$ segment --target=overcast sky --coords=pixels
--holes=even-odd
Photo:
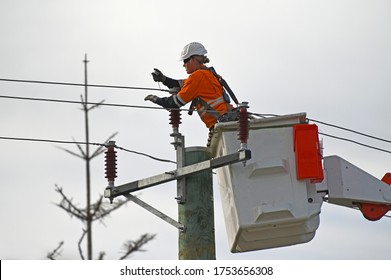
[[[182,47],[193,40],[203,43],[213,66],[228,82],[240,101],[248,101],[252,112],[264,114],[286,114],[306,112],[308,117],[348,128],[390,140],[391,68],[391,2],[386,0],[271,1],[168,1],[146,0],[140,1],[0,0],[0,78],[84,83],[83,58],[88,54],[88,77],[89,83],[159,88],[149,75],[155,66],[172,78],[186,78],[186,73],[179,58]],[[0,172],[2,182],[0,200],[0,259],[43,259],[61,240],[65,242],[61,259],[79,259],[77,244],[82,232],[82,224],[54,205],[61,199],[55,191],[56,184],[81,207],[85,205],[85,166],[82,160],[66,153],[53,144],[22,141],[0,140]],[[306,244],[232,255],[229,250],[217,184],[214,179],[217,259],[391,259],[391,221],[388,217],[376,222],[366,221],[359,211],[324,203],[320,217],[320,225],[313,240]],[[103,106],[90,112],[90,142],[103,143],[110,134],[119,132],[115,139],[118,146],[162,158],[175,160],[167,111]],[[95,223],[93,228],[94,258],[102,251],[106,251],[106,259],[118,259],[123,242],[136,239],[143,233],[157,234],[156,238],[145,246],[146,251],[134,254],[131,259],[177,259],[177,229],[134,204],[129,204],[112,214],[103,224]],[[1,97],[0,102],[0,136],[84,141],[83,113],[79,105],[17,100]],[[391,171],[391,154],[323,136],[324,155],[338,155],[378,178]],[[173,164],[160,162],[124,151],[118,151],[118,185],[175,169]],[[81,87],[15,83],[1,81],[0,95],[74,100],[79,101],[83,91]],[[145,106],[152,106],[142,99],[151,91],[89,88],[89,101]],[[139,197],[177,220],[176,184],[170,183],[142,191]],[[205,146],[208,131],[196,115],[183,114],[180,130],[185,137],[187,146]],[[92,161],[92,200],[96,200],[106,186],[103,154]],[[320,125],[320,131],[389,150],[391,145]],[[78,152],[75,145],[60,146]]]

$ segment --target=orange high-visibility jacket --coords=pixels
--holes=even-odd
[[[194,100],[198,101],[195,105],[198,113],[201,119],[209,129],[217,122],[217,117],[225,113],[233,108],[230,104],[226,103],[223,96],[223,90],[221,84],[211,71],[204,69],[200,69],[190,74],[188,78],[184,80],[183,86],[177,95],[173,95],[174,102],[180,107]],[[205,107],[205,101],[209,105]]]

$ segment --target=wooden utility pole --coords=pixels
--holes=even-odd
[[[178,249],[178,259],[183,260],[215,260],[215,241],[214,218],[213,191],[212,174],[212,170],[210,169],[186,177],[185,186],[186,198],[184,203],[178,203],[178,211],[179,223],[185,225],[185,230],[179,232]],[[210,155],[207,151],[205,147],[191,147],[185,149],[185,158],[184,165],[186,166],[204,161],[210,159]]]

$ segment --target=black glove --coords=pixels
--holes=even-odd
[[[148,95],[143,99],[146,101],[150,101],[154,103],[156,103],[158,99],[159,98],[155,95]]]
[[[153,80],[156,82],[160,82],[164,83],[165,79],[166,81],[166,76],[159,70],[155,68],[154,67],[154,72],[151,73],[153,77]]]

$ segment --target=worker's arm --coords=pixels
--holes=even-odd
[[[177,94],[174,94],[168,97],[159,97],[154,95],[150,95],[146,96],[144,100],[152,101],[152,102],[157,104],[167,109],[174,109],[179,108],[186,104]]]
[[[167,77],[166,78],[164,82],[161,82],[166,86],[171,89],[172,88],[182,88],[183,84],[183,80],[177,80]]]
[[[201,78],[203,77],[199,75],[191,74],[188,79],[184,80],[184,85],[178,93],[172,93],[172,95],[168,97],[159,97],[155,95],[150,95],[146,96],[144,100],[152,101],[152,102],[157,104],[167,109],[179,108],[191,101],[197,96],[197,92],[199,84],[193,82],[196,77]],[[166,82],[166,80],[169,80],[169,84],[173,79],[165,77],[162,80],[161,77],[157,77],[157,80]],[[157,72],[153,72],[156,74]],[[155,75],[154,78],[155,80]]]

